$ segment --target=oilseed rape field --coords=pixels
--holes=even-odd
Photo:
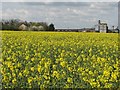
[[[2,31],[2,37],[1,35],[2,41],[2,53],[1,64],[2,70],[1,68],[2,80],[2,88],[18,88],[16,87],[23,88],[115,88],[115,87],[119,88],[120,78],[119,65],[118,53],[119,55],[118,48],[118,34],[112,33],[91,33],[69,32],[35,32],[23,31],[25,32],[19,31]]]

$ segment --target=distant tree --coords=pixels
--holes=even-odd
[[[48,26],[48,30],[51,31],[55,31],[54,23],[53,25],[52,23]]]
[[[2,30],[20,30],[18,29],[20,20],[18,19],[13,19],[9,20],[2,20]]]
[[[2,27],[2,30],[14,30],[15,31],[20,30],[24,30],[24,29],[31,31],[54,31],[55,29],[53,24],[51,24],[48,26],[49,25],[45,22],[30,22],[24,21],[17,19],[3,20],[3,18],[1,23],[0,23]],[[27,29],[26,28],[27,26]]]
[[[22,22],[27,26],[29,26],[29,23],[26,21]]]
[[[2,22],[0,20],[0,30],[2,30]]]
[[[115,30],[118,32],[116,33],[120,33],[120,31],[118,27],[118,25]]]
[[[43,26],[44,30],[43,28],[44,31],[48,31],[48,24],[45,22],[41,22],[40,21],[39,26]]]
[[[107,25],[107,34],[109,32],[108,27]]]
[[[29,29],[33,31],[47,31],[48,29],[48,24],[45,22],[29,22],[28,28],[29,26],[30,28]]]

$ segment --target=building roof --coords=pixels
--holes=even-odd
[[[99,24],[101,25],[107,25],[107,23],[103,22],[101,23]]]
[[[80,29],[56,29],[56,31],[82,31],[80,32],[85,31],[95,31],[95,28],[84,28]]]
[[[22,24],[18,27],[28,27],[24,24]]]

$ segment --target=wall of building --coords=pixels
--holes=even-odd
[[[100,25],[100,30],[101,34],[102,32],[106,33],[107,31],[107,26],[105,25]]]

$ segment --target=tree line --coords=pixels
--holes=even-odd
[[[0,23],[0,27],[1,25],[0,29],[3,30],[18,31],[55,31],[54,23],[53,25],[52,23],[48,25],[46,22],[31,22],[23,21],[19,19],[11,19],[9,20],[2,20]]]

